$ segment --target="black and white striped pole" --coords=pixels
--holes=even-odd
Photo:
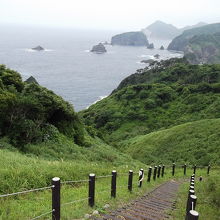
[[[144,170],[142,169],[140,169],[139,174],[139,185],[137,186],[141,187],[142,186],[142,182],[144,178]]]

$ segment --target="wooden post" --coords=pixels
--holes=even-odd
[[[193,174],[196,174],[196,165],[194,165],[194,169]]]
[[[190,210],[195,210],[197,198],[195,195],[190,195],[187,202],[186,214],[186,218],[184,219],[188,220],[189,218],[189,214]]]
[[[154,167],[153,179],[155,182],[156,178],[157,170],[157,166]]]
[[[90,207],[93,207],[95,203],[95,174],[89,174],[89,195],[88,202]]]
[[[115,199],[116,195],[116,182],[117,174],[116,170],[113,170],[112,173],[111,188],[111,197],[114,197]]]
[[[159,165],[158,168],[157,178],[160,178],[161,169],[161,165]]]
[[[184,175],[186,175],[186,164],[184,164]]]
[[[144,170],[142,169],[140,169],[139,174],[139,187],[143,186],[142,185],[142,181],[144,173]]]
[[[54,177],[52,180],[52,187],[53,185],[52,192],[52,220],[60,220],[60,178],[58,177]]]
[[[173,163],[172,168],[172,176],[176,175],[175,174],[175,163]]]
[[[188,220],[198,220],[199,218],[199,213],[198,212],[194,210],[190,210],[189,213]]]
[[[210,169],[211,167],[209,163],[207,171],[207,175],[209,175]]]
[[[129,170],[128,179],[128,189],[131,193],[132,189],[133,175],[133,171],[131,170]]]
[[[162,167],[162,172],[161,176],[163,177],[164,176],[165,166],[164,164]]]
[[[152,171],[152,167],[149,167],[148,174],[147,182],[150,182],[151,178]]]

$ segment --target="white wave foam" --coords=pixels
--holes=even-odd
[[[87,53],[91,51],[89,50],[84,50],[84,52],[88,52]]]
[[[91,105],[95,104],[103,99],[107,97],[107,95],[105,96],[99,96],[99,98],[94,102],[86,107],[87,110]]]
[[[23,48],[25,49],[21,49],[27,52],[50,52],[55,50],[49,49],[45,49],[41,51],[34,50],[30,48]]]

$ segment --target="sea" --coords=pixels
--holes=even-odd
[[[9,25],[0,25],[0,64],[5,64],[6,66],[19,72],[24,80],[31,76],[37,80],[39,84],[53,91],[57,94],[63,97],[63,99],[71,103],[77,112],[86,108],[107,96],[116,88],[123,79],[133,73],[138,69],[144,68],[146,64],[141,63],[141,60],[154,58],[154,54],[159,54],[161,59],[168,59],[174,57],[182,57],[182,54],[177,52],[171,52],[167,50],[159,50],[161,44],[166,48],[170,42],[169,40],[148,39],[150,43],[154,43],[155,49],[152,50],[145,47],[117,46],[106,45],[107,53],[103,54],[97,54],[90,52],[91,48],[95,45],[101,42],[110,42],[112,36],[124,32],[122,31],[92,30],[87,30],[66,28],[57,28],[25,26]],[[39,45],[46,49],[43,51],[35,51],[30,49]]]

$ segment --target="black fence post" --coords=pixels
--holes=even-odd
[[[193,181],[194,183],[194,175],[195,174],[191,175],[190,180],[191,183]]]
[[[152,167],[149,167],[148,174],[147,182],[150,182],[151,178],[152,171]]]
[[[116,195],[116,182],[117,174],[116,170],[113,170],[112,173],[111,188],[111,197],[114,197],[115,199]]]
[[[172,168],[172,176],[176,175],[175,174],[175,163],[173,163]]]
[[[198,212],[194,210],[190,210],[189,213],[188,220],[198,220],[199,218],[199,213]]]
[[[162,167],[162,172],[161,176],[163,177],[164,176],[165,166],[164,164]]]
[[[52,190],[52,220],[60,220],[60,178],[58,177],[54,177],[52,180],[52,187],[53,185]]]
[[[95,174],[89,174],[89,195],[88,202],[90,207],[93,207],[95,203]]]
[[[186,164],[184,164],[184,175],[186,175]]]
[[[131,193],[132,189],[133,175],[133,171],[131,170],[129,170],[128,183],[128,189]]]
[[[207,171],[207,175],[209,175],[210,169],[211,167],[209,163]]]
[[[195,210],[197,198],[195,195],[190,195],[187,202],[186,214],[186,218],[184,219],[188,220],[189,218],[189,211],[191,210]]]
[[[157,166],[154,167],[153,179],[155,182],[156,178],[157,170]]]
[[[197,169],[196,165],[194,165],[194,169],[193,174],[196,174],[196,167]]]
[[[144,174],[144,170],[142,169],[140,169],[139,174],[139,187],[143,186],[142,185],[143,178]]]
[[[159,165],[158,168],[157,178],[160,178],[161,169],[161,165]]]

